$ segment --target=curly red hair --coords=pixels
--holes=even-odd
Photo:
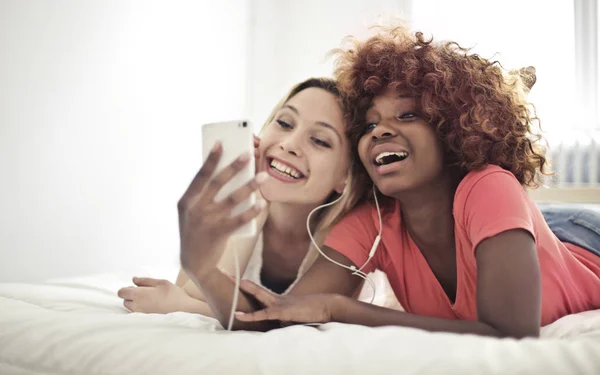
[[[483,58],[454,42],[434,43],[432,38],[428,40],[419,31],[413,34],[403,27],[384,29],[363,43],[353,40],[349,48],[337,50],[336,70],[334,74],[341,92],[348,122],[350,138],[355,151],[364,128],[366,109],[374,97],[391,88],[417,98],[423,117],[435,128],[445,148],[448,164],[459,168],[464,173],[493,163],[513,173],[521,184],[533,187],[539,186],[539,173],[546,173],[547,163],[544,149],[540,144],[541,137],[532,131],[535,124],[540,125],[534,107],[525,99],[528,88],[524,79],[517,74],[506,74],[500,64]]]

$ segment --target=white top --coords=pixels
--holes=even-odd
[[[375,288],[375,297],[373,300],[373,304],[380,306],[402,310],[401,306],[394,294],[386,275],[381,270],[376,270],[375,272],[368,274],[368,278],[373,281]],[[262,285],[260,276],[262,267],[263,241],[262,230],[258,237],[256,245],[251,255],[244,273],[243,278],[254,282],[268,289],[268,288]],[[283,294],[288,293],[291,289],[306,272],[318,257],[318,251],[311,246],[299,268],[297,276],[294,282],[287,288]],[[373,289],[370,282],[365,282],[359,296],[359,300],[365,302],[370,302],[373,295]]]

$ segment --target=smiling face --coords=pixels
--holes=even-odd
[[[260,135],[260,151],[259,171],[267,171],[272,178],[261,186],[261,192],[266,199],[272,202],[315,205],[324,202],[333,191],[342,192],[344,186],[349,164],[349,145],[346,137],[342,111],[337,97],[325,90],[318,88],[306,88],[290,98],[276,114],[273,121],[264,128]]]
[[[436,134],[434,128],[421,117],[417,102],[414,98],[401,96],[395,90],[388,90],[381,95],[374,98],[371,106],[366,113],[366,125],[363,134],[359,140],[358,147],[359,156],[367,172],[378,188],[385,195],[397,198],[403,191],[418,189],[436,181],[444,171],[444,153],[441,143]]]

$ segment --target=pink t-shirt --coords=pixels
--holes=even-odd
[[[457,290],[454,304],[447,296],[418,248],[403,228],[398,200],[393,208],[384,214],[382,238],[375,256],[363,270],[368,273],[377,268],[386,273],[396,296],[408,313],[450,319],[477,320],[476,297],[477,272],[475,249],[482,240],[512,229],[522,229],[531,233],[536,242],[542,277],[542,325],[546,325],[565,315],[600,308],[600,257],[575,245],[563,243],[551,232],[540,211],[513,174],[497,166],[490,165],[480,170],[468,173],[458,186],[454,199],[453,213],[455,221],[455,232],[457,271]],[[376,209],[370,204],[364,204],[342,219],[329,233],[325,245],[343,254],[359,267],[364,264],[377,233],[379,223]]]

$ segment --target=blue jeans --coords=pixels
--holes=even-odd
[[[551,230],[557,237],[561,241],[573,244],[588,250],[600,257],[600,210],[590,209],[575,205],[540,205],[540,209],[547,223]]]

